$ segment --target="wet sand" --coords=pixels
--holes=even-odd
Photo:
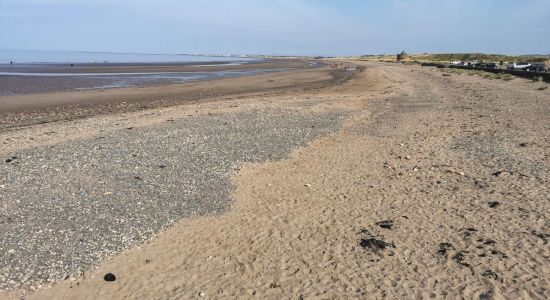
[[[128,112],[150,108],[202,101],[207,101],[213,98],[230,98],[234,95],[241,97],[248,94],[269,93],[285,91],[310,89],[333,85],[346,80],[354,73],[341,70],[333,71],[326,67],[274,72],[253,76],[221,79],[189,83],[110,89],[105,89],[82,91],[70,91],[7,96],[0,97],[0,128],[7,129],[62,120],[69,120],[96,115],[118,112]]]
[[[132,63],[104,64],[76,64],[72,67],[67,64],[18,64],[13,66],[5,65],[0,65],[0,96],[42,93],[75,90],[103,89],[120,87],[149,86],[164,84],[173,84],[243,76],[249,76],[264,73],[294,69],[304,69],[324,66],[322,62],[299,60],[259,60],[255,61],[238,61],[227,63],[214,62],[186,63]]]

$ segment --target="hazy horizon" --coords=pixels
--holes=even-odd
[[[291,56],[302,57],[323,56],[321,55],[304,55],[282,54],[249,53],[213,53],[188,53],[184,52],[178,53],[170,53],[132,52],[102,51],[76,50],[43,49],[10,49],[0,48],[0,51],[16,51],[59,52],[74,52],[93,53],[130,54],[153,55],[191,55],[206,56],[210,55],[215,56],[236,56],[240,55],[261,56]],[[529,56],[533,55],[550,56],[550,53],[515,53],[511,54],[507,53],[472,52],[412,52],[404,51],[410,54],[416,55],[429,54],[474,54],[478,53],[480,54],[497,55],[520,56]],[[354,55],[331,56],[333,57],[362,56],[394,55],[404,50],[393,53],[369,53]],[[326,55],[323,57],[331,57],[330,55]]]
[[[544,38],[550,25],[550,1],[540,0],[515,1],[511,0],[445,0],[441,1],[429,0],[407,1],[403,0],[373,1],[350,0],[345,2],[302,0],[281,0],[265,1],[237,0],[229,2],[218,0],[205,1],[197,0],[184,1],[162,0],[154,2],[121,0],[114,3],[106,0],[89,1],[51,0],[0,0],[0,49],[19,50],[173,54],[226,54],[319,56],[345,56],[394,54],[404,50],[409,53],[484,53],[514,55],[550,54],[550,40]]]

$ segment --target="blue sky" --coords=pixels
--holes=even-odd
[[[427,52],[447,53],[452,52],[482,52],[516,54],[550,53],[550,0],[333,0],[232,0],[157,0],[153,1],[133,0],[0,0],[0,49],[77,50],[152,53],[236,53],[259,54],[334,55],[349,55],[393,53],[403,50],[416,53]]]

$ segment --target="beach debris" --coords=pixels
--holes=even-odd
[[[145,264],[148,264],[152,262],[152,260],[150,259],[146,259],[145,262]]]
[[[487,187],[487,185],[484,181],[476,179],[474,181],[474,185],[479,188],[482,189]]]
[[[449,74],[445,73],[443,74],[441,75],[443,76],[452,76]]]
[[[531,233],[543,241],[544,244],[546,244],[548,243],[548,239],[550,236],[550,234],[540,233],[538,233],[534,230],[532,230]]]
[[[106,192],[102,195],[107,196],[112,195],[112,192]]]
[[[446,255],[449,250],[453,250],[455,249],[453,245],[450,243],[446,243],[440,243],[439,248],[437,252],[440,255]]]
[[[452,258],[456,263],[461,265],[464,266],[468,267],[471,265],[466,262],[464,262],[464,253],[467,253],[463,251],[459,251],[461,252],[456,253]]]
[[[201,291],[198,293],[199,298],[200,297],[205,297],[206,296],[205,292]]]
[[[466,239],[470,237],[474,232],[476,232],[478,231],[474,228],[465,228],[463,234],[464,234],[464,238]]]
[[[305,187],[311,187],[311,184],[304,184]]]
[[[500,205],[500,203],[496,201],[490,201],[492,202],[488,202],[488,206],[491,208],[495,208]]]
[[[104,276],[104,280],[108,282],[112,282],[116,280],[116,276],[112,273],[108,273]]]
[[[393,221],[391,220],[383,220],[385,221],[381,221],[374,223],[377,225],[382,228],[387,229],[391,229],[393,225]]]
[[[137,180],[144,180],[139,176],[135,176],[134,179]]]
[[[158,167],[162,169],[166,168],[166,165],[159,165]]]
[[[491,250],[491,254],[497,256],[498,256],[502,259],[508,258],[506,254],[498,250]]]
[[[491,278],[496,280],[497,278],[498,280],[498,275],[494,272],[491,270],[487,270],[482,273],[483,278],[484,277],[486,277]]]
[[[524,142],[523,142],[518,145],[521,147],[526,147],[528,144]]]
[[[365,239],[361,239],[360,246],[364,248],[368,249],[372,251],[378,252],[385,249],[389,247],[395,248],[395,246],[396,245],[385,242],[385,241],[374,238],[363,238]]]
[[[394,248],[396,246],[392,243],[388,243],[382,240],[377,238],[369,233],[367,230],[364,229],[360,232],[365,235],[361,240],[360,242],[360,246],[371,251],[375,252],[379,252],[389,247]]]
[[[134,127],[128,127],[125,129],[130,130],[134,129]]]
[[[491,174],[494,176],[499,177],[505,175],[513,175],[513,172],[507,171],[503,170],[505,171],[497,171]]]
[[[497,243],[493,240],[489,239],[490,240],[485,240],[483,243],[483,244],[488,245],[493,245]]]

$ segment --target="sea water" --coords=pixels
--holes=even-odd
[[[243,57],[229,56],[208,56],[175,54],[155,54],[133,53],[98,52],[76,51],[21,50],[14,50],[0,49],[0,64],[10,64],[11,61],[15,64],[33,64],[48,63],[52,64],[89,63],[96,63],[100,64],[111,63],[150,63],[191,62],[230,62],[251,60]]]

